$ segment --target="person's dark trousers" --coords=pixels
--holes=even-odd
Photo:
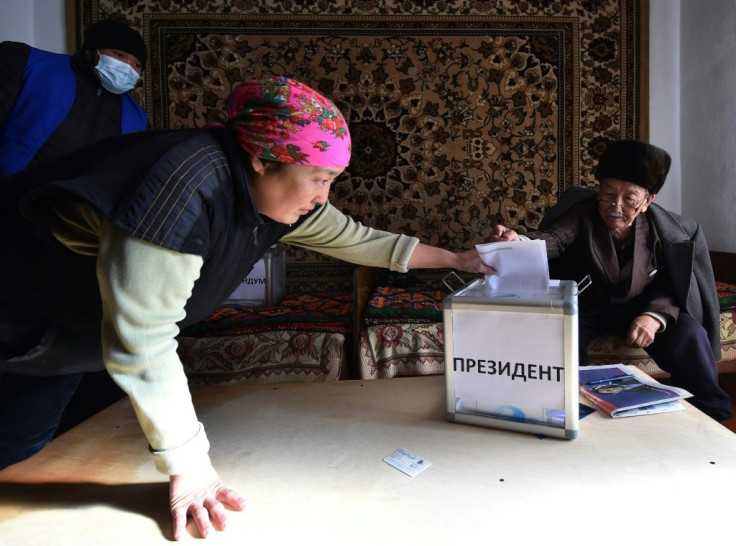
[[[67,405],[84,374],[80,373],[43,377],[36,377],[2,373],[0,377],[0,469],[24,460],[41,450],[53,437]]]
[[[56,432],[55,436],[62,434],[124,397],[125,394],[105,370],[94,372],[85,372],[74,394],[70,400],[65,410],[60,424]]]
[[[714,357],[706,331],[699,322],[689,315],[681,312],[676,323],[668,325],[664,332],[656,334],[654,342],[645,349],[661,369],[671,374],[671,383],[692,393],[693,397],[686,400],[714,419],[720,422],[731,418],[731,399],[719,386]],[[588,345],[594,338],[607,333],[614,333],[625,337],[633,317],[629,315],[600,313],[595,315],[580,314],[579,319],[579,341],[580,365],[589,365],[589,358],[586,351]]]

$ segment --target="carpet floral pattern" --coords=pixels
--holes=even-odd
[[[494,224],[503,223],[522,232],[535,228],[546,211],[567,187],[595,185],[592,170],[607,139],[644,137],[646,85],[639,73],[646,64],[646,0],[572,0],[568,2],[500,0],[427,2],[423,0],[301,1],[203,0],[174,2],[167,0],[77,0],[78,37],[98,18],[122,18],[142,32],[150,47],[149,63],[139,95],[156,128],[194,127],[220,118],[226,96],[239,81],[268,74],[284,74],[301,80],[333,99],[349,120],[355,154],[348,169],[335,184],[330,198],[334,205],[369,226],[415,235],[426,243],[458,250],[486,240]],[[290,247],[287,262],[319,263],[322,258]]]

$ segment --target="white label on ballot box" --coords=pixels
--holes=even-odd
[[[453,313],[453,363],[455,396],[457,411],[506,417],[510,419],[564,425],[564,355],[560,341],[563,337],[563,315],[541,314],[506,311],[501,312],[464,309],[455,309]]]
[[[249,274],[241,283],[231,295],[228,299],[259,300],[264,300],[266,297],[266,288],[267,278],[265,261],[261,258],[254,266]]]

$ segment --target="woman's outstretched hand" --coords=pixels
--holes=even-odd
[[[493,268],[486,265],[481,261],[480,256],[475,248],[462,252],[456,254],[459,261],[455,268],[461,271],[471,273],[479,273],[487,275],[492,275],[496,274],[496,270]]]

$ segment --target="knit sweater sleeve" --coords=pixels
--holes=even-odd
[[[97,268],[103,307],[102,341],[105,366],[112,377],[129,396],[140,424],[147,438],[157,469],[166,474],[179,474],[209,463],[209,444],[202,425],[197,419],[181,362],[177,354],[177,322],[184,318],[186,304],[202,266],[202,258],[195,255],[172,251],[130,236],[104,219],[100,228]]]
[[[298,246],[355,264],[385,267],[395,271],[404,272],[408,271],[408,261],[419,242],[417,238],[375,229],[365,226],[341,212],[328,202],[295,229],[281,238],[282,242]]]

